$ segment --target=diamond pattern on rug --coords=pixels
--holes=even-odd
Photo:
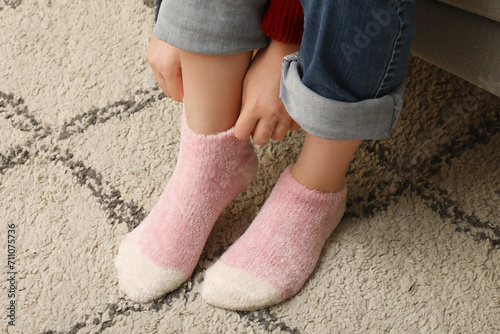
[[[500,99],[414,57],[408,67],[405,106],[393,135],[388,139],[365,142],[356,154],[348,175],[348,207],[345,218],[329,240],[316,269],[300,294],[282,304],[259,312],[230,312],[208,306],[199,296],[204,273],[245,230],[269,194],[281,171],[297,157],[305,135],[302,130],[257,150],[260,164],[257,180],[224,211],[217,222],[191,280],[160,300],[144,305],[132,303],[117,288],[113,262],[121,237],[143,220],[163,190],[175,165],[179,137],[180,105],[166,98],[156,86],[144,55],[152,28],[152,2],[143,0],[58,2],[49,0],[0,1],[0,213],[3,221],[18,224],[17,327],[0,322],[0,331],[10,333],[141,333],[148,332],[185,333],[315,333],[384,331],[409,332],[499,332],[500,294],[498,269],[500,262],[500,185],[499,166]],[[0,247],[7,250],[7,228],[0,228]],[[7,291],[7,281],[3,280],[0,289]]]
[[[18,316],[17,323],[23,328],[42,330],[54,329],[60,332],[83,318],[86,311],[107,303],[117,298],[117,281],[113,274],[114,268],[112,262],[108,260],[112,255],[120,234],[127,230],[126,226],[106,224],[106,215],[89,189],[76,186],[74,178],[64,172],[64,167],[59,163],[54,164],[43,153],[26,164],[19,165],[7,171],[3,180],[0,197],[12,205],[0,207],[0,216],[8,218],[9,222],[17,224],[19,269],[17,273],[18,285]],[[6,249],[5,228],[1,232],[2,249]],[[6,281],[2,279],[2,290],[6,292]],[[41,302],[51,300],[49,305]],[[22,202],[16,199],[21,194]],[[11,189],[18,189],[15,193]]]

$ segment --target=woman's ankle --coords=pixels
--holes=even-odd
[[[324,139],[307,134],[302,150],[297,160],[292,169],[292,175],[298,182],[311,189],[323,192],[333,192],[341,190],[344,186],[346,173],[353,156],[362,141],[361,140],[343,141],[336,141]]]
[[[340,172],[333,176],[327,178],[311,173],[311,171],[306,168],[302,168],[301,165],[294,164],[292,167],[291,173],[295,180],[306,187],[310,189],[325,193],[330,192],[334,192],[342,190],[344,186],[346,181],[344,173]]]

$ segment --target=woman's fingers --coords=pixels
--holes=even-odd
[[[275,140],[276,141],[281,141],[286,135],[290,127],[290,125],[285,122],[278,122],[274,129],[271,139]]]
[[[183,92],[182,69],[180,57],[180,50],[160,40],[153,36],[147,48],[147,58],[151,66],[155,78],[162,91],[169,97],[180,102],[183,100]]]
[[[258,121],[259,120],[246,111],[245,107],[243,107],[239,117],[235,125],[234,133],[236,138],[240,140],[245,140],[249,138],[252,133],[253,133]]]
[[[262,120],[259,120],[255,128],[252,138],[255,143],[260,146],[263,146],[267,144],[273,135],[276,124],[271,123],[268,121],[264,120],[260,119]]]

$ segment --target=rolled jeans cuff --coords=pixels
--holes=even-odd
[[[404,79],[393,92],[379,98],[368,99],[357,102],[343,102],[334,100],[321,96],[303,84],[301,78],[300,52],[286,56],[283,60],[280,93],[280,98],[283,102],[289,114],[307,133],[324,139],[337,140],[378,139],[389,136],[397,121],[402,106],[405,83]]]

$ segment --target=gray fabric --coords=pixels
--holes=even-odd
[[[433,0],[418,0],[416,4],[415,17],[416,33],[414,37],[412,53],[467,80],[496,95],[500,96],[500,23]]]
[[[178,48],[191,52],[203,54],[228,54],[258,49],[267,45],[267,38],[261,28],[261,19],[267,0],[163,0],[159,9],[153,34],[159,39]]]
[[[442,2],[464,10],[473,13],[477,14],[496,21],[500,23],[500,1],[496,0],[442,0],[438,0]]]

